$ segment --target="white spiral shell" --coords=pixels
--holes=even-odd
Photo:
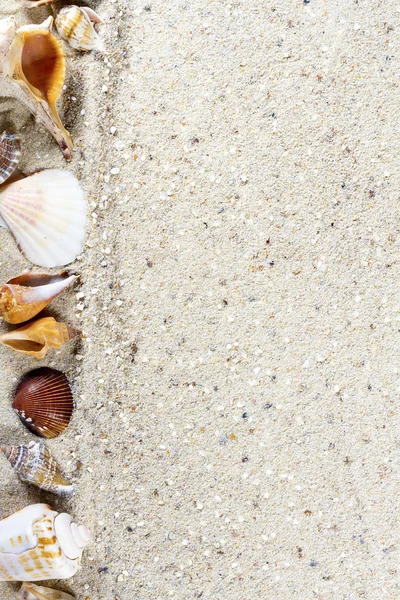
[[[65,513],[60,514],[45,504],[33,504],[0,521],[0,581],[38,581],[50,579],[65,579],[74,575],[79,568],[83,549],[90,541],[90,534],[86,527],[77,525],[69,514]]]

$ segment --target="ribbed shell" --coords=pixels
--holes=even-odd
[[[85,232],[86,216],[86,206],[81,187],[77,179],[69,171],[54,169],[56,170],[45,170],[5,186],[0,191],[0,214],[14,237],[20,249],[31,262],[44,267],[53,267],[67,264],[73,261],[82,251]]]
[[[44,358],[49,348],[59,349],[77,334],[77,331],[63,323],[59,323],[52,317],[44,317],[17,329],[0,336],[0,343],[18,352],[33,356],[37,359]]]
[[[17,389],[12,406],[25,426],[31,431],[40,437],[53,438],[60,434],[69,425],[73,409],[73,398],[70,386],[66,377],[62,372],[46,367],[33,370],[25,375]]]
[[[102,22],[99,16],[92,10],[85,7],[71,6],[66,6],[60,10],[55,20],[55,25],[60,36],[64,39],[74,48],[78,50],[87,51],[95,49],[102,51],[104,47],[103,43],[93,26],[92,21]]]
[[[9,280],[4,286],[0,286],[0,313],[4,320],[10,323],[16,324],[27,321],[35,316],[41,311],[56,297],[71,284],[76,281],[77,277],[64,272],[52,275],[48,274],[32,273],[28,272]]]
[[[20,590],[18,600],[75,600],[75,597],[67,593],[45,587],[34,585],[36,584],[25,582]]]
[[[21,153],[21,145],[20,138],[14,133],[10,131],[4,131],[0,138],[0,185],[9,178],[16,168],[18,164]]]
[[[9,461],[21,480],[47,491],[61,495],[70,495],[73,491],[73,485],[63,477],[57,462],[42,442],[35,442],[31,441],[27,446],[23,445],[15,446],[0,446],[0,449]]]

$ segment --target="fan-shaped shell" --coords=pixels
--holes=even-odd
[[[66,377],[62,372],[46,367],[33,370],[25,375],[17,389],[12,406],[25,426],[31,431],[40,437],[53,438],[60,434],[69,424],[73,410],[73,398],[70,386]]]
[[[0,343],[20,353],[31,355],[38,359],[44,358],[49,348],[59,349],[77,334],[77,331],[63,323],[59,323],[52,317],[44,317],[13,331],[7,333],[0,336]]]
[[[49,579],[65,579],[74,575],[79,568],[83,549],[90,541],[90,534],[86,527],[77,525],[69,514],[65,513],[59,514],[46,504],[36,504],[28,506],[0,522],[0,581],[39,581]]]
[[[47,491],[61,495],[70,495],[73,491],[73,485],[63,477],[57,462],[42,442],[32,442],[27,445],[11,446],[0,446],[0,449],[9,461],[21,480]]]
[[[13,235],[19,247],[28,259],[35,264],[45,267],[53,267],[67,264],[75,260],[82,250],[85,232],[86,216],[86,206],[82,190],[78,181],[70,172],[56,169],[42,171],[26,178],[4,186],[0,191],[0,215]]]
[[[75,597],[67,593],[45,587],[39,586],[29,582],[25,582],[22,586],[19,593],[18,600],[75,600]]]
[[[4,320],[10,323],[17,324],[29,320],[35,316],[41,311],[56,297],[65,289],[77,280],[77,277],[66,272],[55,274],[44,274],[28,272],[9,280],[6,284],[0,287],[0,312]]]
[[[0,30],[1,35],[0,46],[2,57],[0,69],[8,80],[14,87],[17,96],[42,123],[49,130],[60,146],[66,159],[70,160],[73,147],[69,133],[65,129],[58,114],[56,104],[62,92],[65,76],[65,56],[60,41],[50,32],[54,17],[50,17],[40,25],[27,25],[16,30],[14,23],[7,18]]]
[[[102,23],[102,20],[96,12],[91,9],[86,7],[70,6],[66,6],[59,11],[55,20],[55,25],[60,36],[64,39],[74,48],[78,50],[87,51],[96,49],[100,51],[104,51],[104,44],[94,28],[93,23]]]
[[[4,131],[0,138],[0,184],[1,184],[8,179],[17,167],[21,153],[21,144],[20,139],[14,132],[8,131]]]

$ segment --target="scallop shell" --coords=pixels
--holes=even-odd
[[[38,359],[44,358],[49,348],[60,349],[64,344],[77,335],[77,331],[63,323],[59,323],[52,317],[44,317],[13,331],[7,333],[0,336],[0,343],[7,346],[15,351],[33,356]]]
[[[69,171],[55,169],[42,171],[23,179],[4,186],[0,189],[0,214],[17,242],[18,246],[28,259],[35,264],[48,268],[67,264],[75,260],[82,250],[85,232],[86,216],[86,206],[82,190],[78,181]]]
[[[0,138],[0,185],[9,178],[16,168],[18,164],[21,153],[21,145],[20,138],[14,133],[10,131],[4,131]]]
[[[33,370],[25,375],[17,389],[12,406],[25,426],[31,431],[40,437],[53,438],[59,435],[69,424],[73,410],[73,398],[70,386],[66,377],[62,372],[46,367]]]
[[[42,442],[35,442],[31,441],[27,446],[23,445],[15,446],[0,446],[0,449],[9,461],[21,480],[25,482],[36,486],[43,490],[62,495],[69,496],[73,491],[73,485],[63,477],[56,461],[49,451]]]
[[[78,50],[86,51],[95,50],[104,51],[104,44],[94,28],[93,23],[104,23],[97,13],[88,7],[66,6],[59,11],[55,20],[55,25],[60,36],[68,42],[70,46]]]
[[[74,575],[79,568],[83,550],[90,540],[90,533],[86,527],[78,525],[69,514],[56,512],[49,506],[45,504],[36,504],[28,506],[0,522],[0,581],[38,581],[50,579],[65,579]]]
[[[75,597],[67,593],[45,587],[35,585],[35,584],[26,582],[22,586],[20,590],[18,600],[75,600]]]
[[[4,320],[10,323],[17,324],[29,320],[34,317],[69,286],[77,280],[76,275],[70,275],[66,272],[55,274],[44,274],[28,272],[9,280],[6,284],[0,287],[0,312]]]
[[[29,25],[16,29],[14,18],[10,17],[0,21],[0,71],[11,86],[18,99],[23,102],[36,117],[50,132],[58,143],[66,159],[70,161],[73,148],[70,136],[64,127],[58,114],[56,104],[62,92],[65,76],[65,56],[60,42],[51,32],[54,17],[50,17],[40,25]]]

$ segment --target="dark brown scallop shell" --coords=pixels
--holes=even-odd
[[[62,372],[47,367],[43,367],[31,371],[24,376],[17,389],[12,406],[25,426],[31,431],[40,437],[51,438],[58,436],[69,424],[73,409],[73,396],[68,380]]]

